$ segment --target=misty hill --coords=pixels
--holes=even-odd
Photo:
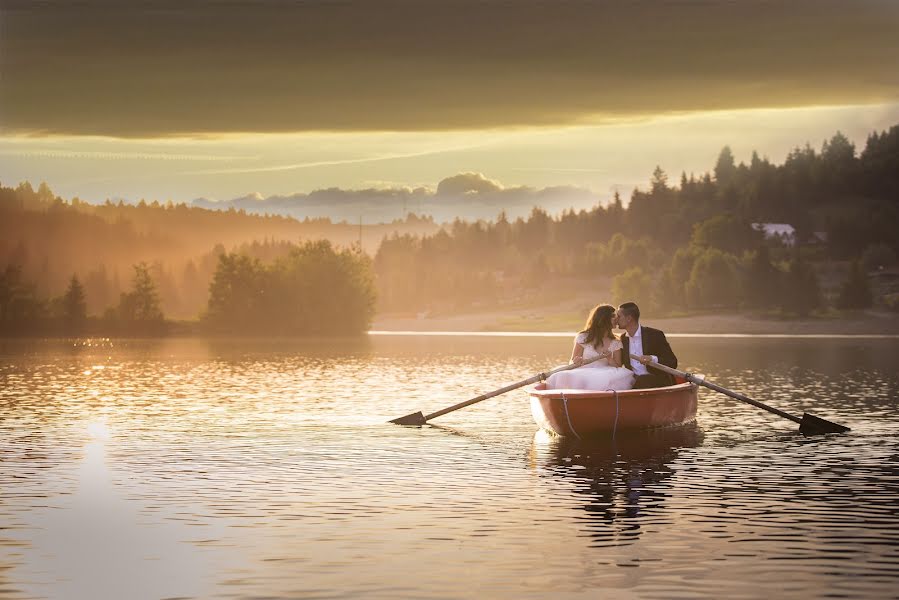
[[[795,148],[780,165],[754,153],[749,164],[736,164],[731,150],[725,146],[712,170],[697,177],[683,173],[675,184],[661,166],[655,169],[647,189],[635,189],[626,205],[617,198],[612,204],[553,216],[537,208],[525,219],[498,219],[492,222],[454,222],[451,227],[423,237],[395,235],[382,243],[374,259],[381,312],[442,315],[468,311],[540,306],[539,297],[563,288],[566,281],[579,280],[569,287],[592,296],[592,302],[636,300],[656,312],[751,309],[803,314],[819,309],[899,308],[899,282],[895,269],[899,246],[899,125],[886,132],[871,134],[861,152],[839,131],[817,151],[808,145]],[[790,237],[765,236],[765,231],[791,231]]]
[[[461,212],[475,219],[495,219],[501,211],[509,218],[526,217],[536,206],[554,215],[568,208],[591,208],[606,200],[588,189],[571,186],[558,186],[539,189],[525,186],[506,186],[479,173],[460,173],[440,181],[435,189],[416,187],[373,188],[357,190],[331,188],[283,196],[278,195],[266,197],[256,193],[224,201],[217,201],[201,198],[192,201],[190,206],[220,210],[232,208],[250,213],[288,216],[300,219],[328,218],[333,221],[342,221],[371,223],[381,221],[386,214],[402,220],[409,212],[430,216],[437,223],[451,223]]]
[[[899,126],[870,135],[861,153],[839,132],[817,151],[809,146],[795,148],[780,165],[754,154],[749,164],[736,164],[730,149],[725,146],[712,170],[697,177],[683,173],[676,184],[657,166],[646,189],[635,189],[626,204],[616,193],[612,203],[556,213],[535,206],[525,217],[509,218],[502,210],[494,220],[461,221],[439,226],[430,216],[361,227],[363,247],[372,258],[380,311],[433,314],[518,305],[535,305],[534,294],[559,288],[559,281],[579,279],[576,289],[592,289],[603,280],[602,299],[636,299],[658,310],[707,310],[751,308],[801,313],[821,308],[899,307],[899,290],[889,279],[899,251]],[[111,305],[128,284],[136,262],[147,261],[167,317],[194,318],[208,305],[210,282],[221,255],[230,250],[268,264],[291,253],[291,243],[325,238],[345,248],[358,240],[360,228],[355,222],[256,214],[232,206],[223,211],[178,204],[64,201],[43,184],[36,191],[27,183],[14,188],[0,187],[0,268],[15,264],[40,300],[60,295],[74,273],[83,283],[89,311],[95,314]],[[530,201],[566,196],[523,188],[507,188],[478,174],[462,174],[442,180],[436,190],[384,196],[391,201],[421,195],[422,202],[478,201],[495,210],[497,199],[525,197]],[[353,199],[339,190],[280,199],[246,199],[256,207],[322,204],[329,194]],[[757,223],[795,232],[789,240],[766,237]]]
[[[74,273],[84,282],[90,312],[100,312],[124,290],[136,262],[148,262],[159,284],[165,312],[168,316],[193,317],[205,306],[209,283],[219,254],[233,250],[246,252],[268,261],[289,251],[286,242],[326,239],[342,248],[361,243],[365,252],[374,253],[383,237],[396,233],[421,235],[435,232],[439,227],[432,220],[409,214],[406,219],[360,227],[358,223],[334,222],[326,218],[299,220],[286,216],[253,214],[238,209],[212,210],[180,204],[151,202],[90,204],[77,198],[67,201],[55,195],[46,183],[36,190],[26,181],[15,188],[0,186],[0,269],[12,264],[21,266],[24,279],[35,283],[39,297],[50,297],[62,293]]]

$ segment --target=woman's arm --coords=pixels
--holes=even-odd
[[[583,348],[576,340],[573,348],[571,358],[568,364],[580,364],[583,359]]]
[[[618,339],[613,339],[609,344],[610,356],[608,361],[611,366],[618,367],[622,367],[623,363],[622,361],[623,345]]]

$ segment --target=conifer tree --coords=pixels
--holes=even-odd
[[[77,276],[73,274],[66,292],[62,298],[62,318],[67,328],[71,331],[81,331],[87,318],[87,307],[84,289]]]
[[[736,172],[735,160],[732,152],[730,146],[726,146],[721,150],[714,169],[715,179],[719,185],[727,184],[733,177]]]
[[[866,276],[861,267],[859,261],[853,261],[848,275],[841,288],[837,301],[837,307],[843,309],[862,309],[871,307],[873,303],[872,293]]]
[[[781,281],[781,272],[772,264],[768,247],[763,244],[752,254],[744,276],[744,297],[748,306],[755,308],[767,308],[775,305],[777,301],[777,296]]]
[[[801,258],[798,249],[789,265],[784,293],[782,297],[782,307],[803,317],[807,315],[813,310],[819,307],[821,302],[821,294],[817,277],[811,266]]]

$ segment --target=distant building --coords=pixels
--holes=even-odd
[[[765,239],[778,239],[787,246],[793,246],[796,241],[796,235],[795,228],[791,225],[783,223],[753,223],[752,228],[763,233]]]
[[[824,231],[814,231],[809,240],[809,244],[814,244],[823,245],[827,243],[828,239],[828,233]]]

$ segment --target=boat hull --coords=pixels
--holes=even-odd
[[[620,430],[643,429],[676,425],[693,421],[696,415],[698,396],[698,386],[692,383],[681,383],[667,387],[621,391],[616,394],[610,391],[576,390],[547,390],[545,383],[541,382],[527,389],[535,422],[540,426],[562,436],[585,437]]]

